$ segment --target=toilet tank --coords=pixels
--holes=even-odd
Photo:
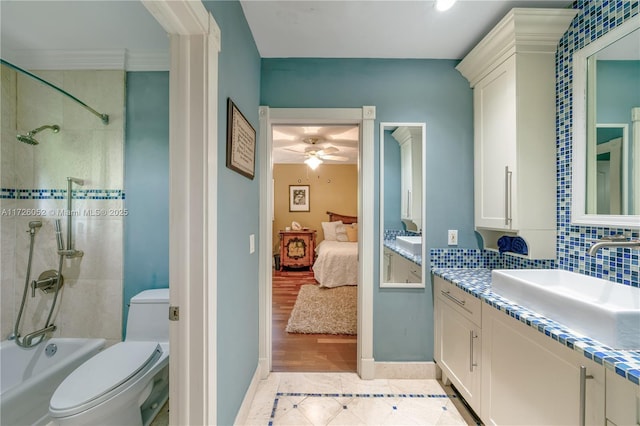
[[[128,315],[125,340],[128,341],[146,341],[169,342],[169,288],[164,289],[159,289],[145,290],[131,298]]]

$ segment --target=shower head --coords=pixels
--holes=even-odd
[[[32,145],[36,145],[40,143],[34,138],[34,135],[45,129],[52,129],[53,133],[58,133],[61,128],[57,125],[44,125],[29,132],[25,135],[17,135],[17,139],[21,142]]]

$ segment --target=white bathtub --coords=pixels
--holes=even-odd
[[[104,348],[105,344],[105,339],[57,338],[53,338],[45,341],[32,348],[26,349],[19,347],[13,340],[0,342],[0,425],[39,425],[48,423],[50,419],[48,413],[50,398],[63,379],[81,364]],[[49,356],[45,349],[53,344],[57,349],[54,354]]]

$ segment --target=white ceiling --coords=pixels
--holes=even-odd
[[[241,4],[261,57],[412,58],[461,59],[512,7],[541,7],[564,8],[570,6],[571,0],[460,0],[447,12],[436,12],[433,1],[347,0],[327,0],[323,1],[301,0],[274,1],[266,0],[240,0]],[[143,57],[161,52],[168,54],[168,40],[164,31],[138,0],[72,0],[62,1],[0,0],[0,47],[3,59],[49,58],[59,56],[55,51],[93,51],[119,49],[137,53]],[[295,139],[274,138],[274,161],[291,162],[304,160],[304,156],[289,150],[303,151],[309,145],[301,140],[306,136],[304,127],[284,129]],[[317,129],[320,139],[340,149],[339,156],[346,156],[355,163],[357,155],[357,139],[344,138],[332,139],[332,135],[342,133],[344,129],[329,127]]]

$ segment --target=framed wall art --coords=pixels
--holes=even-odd
[[[289,185],[289,212],[310,212],[310,189],[309,185]]]
[[[227,147],[226,166],[246,177],[253,180],[255,173],[255,160],[256,132],[249,122],[240,111],[230,98],[228,98],[227,107]]]

